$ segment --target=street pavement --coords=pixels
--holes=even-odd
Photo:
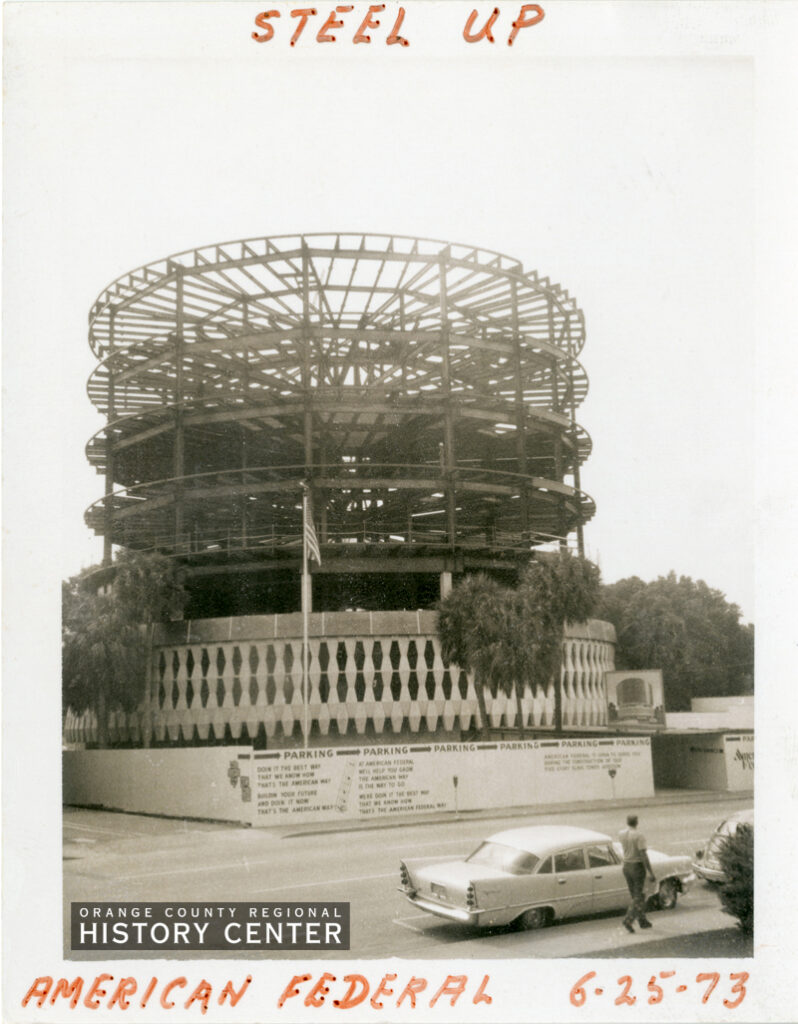
[[[280,950],[279,959],[341,959],[398,957],[411,958],[550,958],[624,950],[629,957],[648,940],[677,938],[727,928],[735,922],[721,911],[716,890],[698,882],[673,910],[651,913],[654,928],[645,935],[626,933],[617,914],[573,920],[537,931],[515,931],[511,927],[479,932],[420,912],[397,893],[399,858],[412,866],[460,858],[493,832],[529,824],[571,824],[615,835],[624,822],[627,807],[605,803],[544,811],[539,809],[423,820],[404,821],[399,827],[318,829],[253,829],[230,825],[67,808],[64,812],[64,943],[68,959],[68,909],[71,901],[194,901],[199,902],[350,901],[351,949],[342,953]],[[635,803],[650,847],[672,854],[693,854],[723,817],[752,803],[751,795],[677,793]],[[264,959],[264,952],[80,952],[80,959],[146,958]]]

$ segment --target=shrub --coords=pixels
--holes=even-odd
[[[733,835],[728,836],[724,841],[719,853],[720,862],[725,875],[725,880],[721,887],[720,897],[724,912],[736,917],[743,933],[751,935],[753,931],[754,903],[754,838],[752,825],[741,823]]]

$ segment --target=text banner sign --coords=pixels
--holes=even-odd
[[[225,902],[203,903],[133,903],[111,902],[93,903],[71,902],[71,950],[235,950],[349,950],[349,902],[273,902],[265,903]]]
[[[727,778],[727,788],[732,791],[741,790],[752,790],[754,786],[754,733],[743,733],[725,736],[725,758]]]
[[[253,825],[266,826],[338,820],[369,820],[393,815],[476,810],[607,799],[647,797],[654,794],[650,739],[646,737],[559,740],[539,740],[487,743],[451,743],[253,752],[251,774],[254,782]]]

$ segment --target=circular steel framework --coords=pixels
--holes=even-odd
[[[310,481],[324,572],[437,572],[514,566],[542,544],[567,541],[594,513],[594,501],[580,490],[580,466],[590,453],[590,438],[575,420],[589,383],[578,358],[585,338],[583,313],[565,290],[507,256],[477,248],[399,236],[316,234],[242,240],[196,249],[144,266],[114,281],[91,306],[89,340],[99,362],[88,382],[89,396],[107,423],[87,444],[88,461],[105,477],[105,493],[86,513],[87,524],[104,537],[107,561],[113,544],[180,555],[189,572],[212,574],[243,566],[299,568],[302,480]]]

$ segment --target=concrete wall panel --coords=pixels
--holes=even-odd
[[[176,749],[106,750],[65,751],[63,755],[63,800],[65,804],[100,807],[140,813],[249,823],[253,814],[248,776],[240,768],[249,764],[250,748],[222,747]]]

